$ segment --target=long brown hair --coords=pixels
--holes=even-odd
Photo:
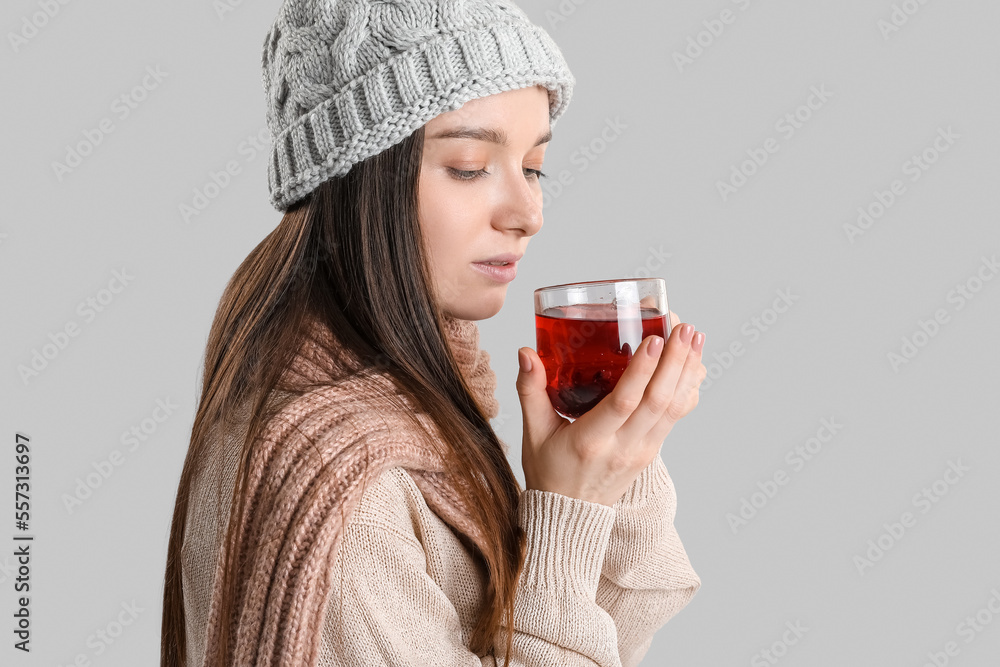
[[[219,456],[222,431],[239,427],[244,414],[245,432],[221,558],[232,563],[237,543],[238,517],[242,515],[250,455],[256,438],[283,403],[274,397],[302,394],[302,388],[283,386],[282,375],[304,338],[304,321],[315,317],[330,328],[343,348],[379,366],[438,425],[450,471],[466,504],[488,543],[482,555],[489,573],[484,600],[468,644],[478,656],[491,653],[494,637],[506,626],[506,657],[512,650],[514,597],[524,557],[525,537],[515,518],[520,488],[495,432],[473,398],[447,345],[417,215],[417,190],[424,135],[422,127],[401,142],[356,165],[344,176],[330,178],[286,211],[280,223],[242,262],[225,288],[212,324],[205,352],[201,394],[178,487],[167,552],[161,632],[161,667],[187,667],[181,553],[193,475],[207,456]],[[224,568],[219,655],[207,656],[210,666],[228,667],[232,650],[225,630],[240,611],[234,608],[237,586],[234,567]]]

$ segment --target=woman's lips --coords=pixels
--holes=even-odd
[[[504,265],[494,265],[478,262],[471,263],[475,269],[499,283],[509,283],[515,279],[517,270],[517,261]]]

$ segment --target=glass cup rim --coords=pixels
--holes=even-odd
[[[659,281],[665,283],[665,279],[661,277],[649,277],[647,278],[628,278],[605,280],[585,281],[546,286],[535,289],[532,293],[537,294],[553,290],[580,287],[589,286],[610,285],[618,283],[629,282],[642,283]]]

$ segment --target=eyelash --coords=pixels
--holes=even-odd
[[[456,177],[459,180],[471,181],[486,175],[489,173],[484,169],[473,171],[460,170],[452,168],[448,168]],[[548,176],[539,170],[526,168],[525,171],[530,172],[535,175],[536,180]]]

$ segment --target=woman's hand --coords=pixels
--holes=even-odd
[[[523,415],[522,462],[527,488],[548,491],[610,506],[614,505],[659,452],[660,446],[677,421],[697,406],[700,385],[706,375],[706,368],[701,362],[704,334],[698,332],[698,343],[694,345],[695,330],[691,324],[680,324],[676,315],[670,311],[671,331],[664,351],[661,336],[647,336],[639,345],[615,388],[594,407],[572,423],[555,411],[546,391],[546,372],[535,350],[527,346],[518,350],[522,370],[527,360],[531,370],[519,372],[516,384]]]

